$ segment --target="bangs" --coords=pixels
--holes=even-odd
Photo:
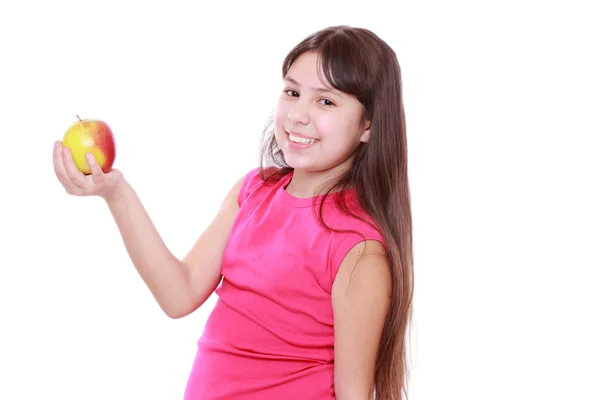
[[[338,32],[326,37],[316,38],[303,42],[290,53],[284,62],[282,71],[284,77],[294,61],[305,52],[317,52],[319,68],[318,72],[320,79],[326,84],[340,91],[354,96],[369,110],[377,82],[372,79],[378,75],[375,70],[377,66],[376,59],[377,55],[373,48],[367,43],[357,46],[357,42],[362,42],[360,37],[356,37],[347,32]]]
[[[369,81],[369,63],[366,54],[358,51],[355,45],[350,44],[351,39],[344,35],[334,35],[324,42],[318,52],[318,62],[320,66],[319,75],[322,80],[338,90],[355,96],[364,104],[369,102],[369,93],[374,84]]]

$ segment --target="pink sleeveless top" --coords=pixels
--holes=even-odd
[[[359,242],[368,239],[384,242],[378,230],[366,223],[341,213],[333,205],[333,195],[324,202],[326,222],[337,229],[353,229],[356,233],[332,233],[320,225],[312,209],[313,198],[295,198],[284,190],[294,173],[287,174],[278,183],[264,183],[256,168],[246,176],[239,197],[240,211],[234,223],[222,261],[223,280],[216,292],[218,300],[209,317],[203,333],[198,342],[198,349],[185,392],[184,400],[289,400],[296,399],[325,400],[335,399],[334,384],[334,333],[331,291],[338,267],[348,251]],[[343,194],[352,196],[353,191],[347,191]],[[373,222],[363,213],[363,218]]]

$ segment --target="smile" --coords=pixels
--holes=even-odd
[[[290,141],[294,143],[308,145],[313,144],[319,141],[318,139],[295,136],[293,134],[289,133],[286,132]]]

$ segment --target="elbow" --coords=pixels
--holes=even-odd
[[[175,320],[180,319],[189,315],[195,310],[195,307],[162,307],[163,312],[165,313],[168,318]]]
[[[189,294],[185,293],[185,294],[181,291],[177,293],[153,293],[156,301],[158,305],[165,315],[171,319],[180,319],[194,312],[199,306],[198,301]]]
[[[188,315],[189,315],[189,313],[173,310],[163,310],[167,317],[168,317],[171,319],[176,320],[184,317]]]
[[[193,307],[188,304],[178,304],[174,303],[160,304],[159,305],[164,314],[171,319],[176,320],[184,317],[192,313],[196,309]]]

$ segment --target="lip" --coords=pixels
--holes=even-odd
[[[291,134],[294,136],[303,138],[308,139],[312,139],[319,140],[316,138],[310,137],[306,135],[302,134],[298,132],[292,131],[287,131],[287,130],[285,131],[287,135]]]
[[[294,142],[290,140],[289,136],[290,132],[286,131],[285,130],[286,136],[286,140],[289,147],[294,148],[298,148],[298,149],[302,148],[306,148],[314,146],[319,141],[317,138],[317,141],[313,143],[309,144],[306,144]],[[291,132],[292,135],[308,139],[314,139],[312,138],[295,132]]]

